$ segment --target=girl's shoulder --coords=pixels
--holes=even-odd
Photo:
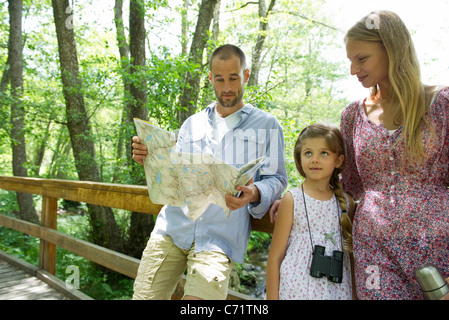
[[[281,201],[278,210],[278,215],[280,215],[284,216],[285,214],[292,215],[294,211],[294,207],[295,200],[291,192],[291,190],[289,190],[282,196]]]
[[[292,188],[294,189],[290,189],[285,192],[281,199],[281,202],[291,202],[293,203],[297,197],[297,188]]]
[[[284,197],[288,195],[292,200],[297,200],[301,199],[302,201],[302,192],[300,187],[294,187],[296,188],[289,189],[284,195]]]
[[[289,192],[293,194],[300,192],[301,192],[301,189],[298,187],[293,187],[295,188],[288,189],[287,192]]]

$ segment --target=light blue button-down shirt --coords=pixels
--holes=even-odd
[[[250,231],[250,214],[254,217],[260,219],[268,210],[273,201],[280,198],[282,192],[287,185],[287,179],[284,156],[284,136],[281,126],[275,117],[248,104],[237,111],[241,118],[237,125],[225,134],[221,141],[216,141],[214,137],[214,110],[216,102],[202,111],[188,118],[180,129],[176,147],[178,151],[196,153],[207,152],[226,162],[238,168],[247,163],[261,156],[265,156],[269,159],[254,176],[254,183],[260,192],[260,202],[249,204],[239,209],[232,211],[228,219],[222,208],[212,203],[201,216],[193,223],[178,206],[164,206],[157,218],[153,233],[170,236],[176,245],[181,248],[187,250],[195,243],[195,252],[216,251],[224,253],[234,261],[242,263],[248,246]]]

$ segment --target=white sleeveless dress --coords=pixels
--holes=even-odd
[[[302,191],[299,187],[288,191],[294,196],[294,212],[293,223],[288,242],[286,254],[280,268],[280,278],[279,299],[284,300],[345,300],[352,299],[352,286],[349,257],[347,252],[344,253],[343,274],[342,283],[332,283],[326,277],[316,278],[310,276],[310,269],[312,258],[312,248],[307,221]],[[333,250],[341,250],[341,234],[339,222],[341,211],[335,196],[327,201],[316,200],[304,193],[313,245],[320,245],[326,247],[325,254],[331,257]]]

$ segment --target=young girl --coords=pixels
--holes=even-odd
[[[353,203],[343,194],[339,181],[339,174],[344,165],[344,144],[340,131],[336,127],[320,124],[312,124],[304,129],[300,134],[295,145],[294,152],[295,163],[298,171],[305,179],[301,186],[288,191],[283,197],[277,212],[277,217],[267,264],[267,299],[352,299],[351,269],[349,256],[352,251],[352,224],[347,211],[353,211]],[[338,259],[333,257],[334,251],[344,251],[341,277],[334,277],[334,271],[330,272],[327,267],[330,259],[334,265],[338,265]],[[316,277],[320,272],[325,275],[320,278],[311,276],[311,268],[314,249],[318,246],[326,247],[323,255],[314,259],[321,260],[321,267],[312,271]]]

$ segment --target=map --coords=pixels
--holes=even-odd
[[[184,213],[193,221],[199,218],[211,203],[222,207],[228,218],[231,213],[225,202],[225,193],[237,196],[238,191],[234,188],[238,185],[245,185],[253,177],[255,173],[266,161],[266,156],[256,159],[238,169],[226,163],[209,153],[184,153],[176,151],[176,134],[153,125],[146,121],[136,118],[134,122],[137,130],[137,134],[148,150],[148,154],[144,161],[144,168],[150,199],[153,203],[180,207]]]

